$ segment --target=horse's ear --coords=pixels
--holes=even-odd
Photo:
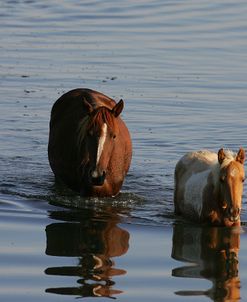
[[[114,116],[117,117],[120,115],[123,109],[124,105],[124,101],[121,99],[113,108],[112,110],[111,110]]]
[[[84,106],[86,109],[89,115],[93,110],[93,107],[84,97],[83,102]]]
[[[239,163],[244,164],[245,158],[245,152],[243,148],[240,148],[236,157],[236,161],[241,162]]]
[[[218,152],[218,161],[220,165],[222,164],[226,156],[223,148],[221,148]]]

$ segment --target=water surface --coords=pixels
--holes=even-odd
[[[232,234],[222,230],[209,232],[193,225],[190,229],[173,215],[173,173],[176,162],[187,151],[204,148],[216,151],[222,147],[238,150],[240,146],[246,147],[246,117],[247,23],[246,19],[247,5],[245,1],[179,1],[76,1],[54,0],[44,3],[33,1],[6,1],[0,4],[0,33],[1,37],[0,56],[0,154],[1,263],[0,272],[1,285],[0,296],[5,301],[45,301],[70,300],[80,297],[112,296],[122,301],[136,300],[141,301],[184,301],[188,299],[198,301],[219,301],[226,301],[226,292],[233,291],[236,295],[232,301],[246,300],[246,246],[245,226],[247,222],[246,201],[246,187],[244,191],[242,217],[243,229],[236,231],[240,242],[236,256],[224,262],[218,249],[212,249],[208,257],[194,253],[194,258],[190,259],[182,253],[183,247],[174,247],[175,237],[185,244],[189,232],[194,246],[198,250],[204,237],[216,236],[221,248],[222,238],[231,243]],[[131,132],[134,150],[132,164],[120,196],[113,200],[83,199],[61,186],[55,186],[54,179],[47,160],[47,146],[50,109],[54,101],[65,92],[76,87],[86,87],[100,91],[118,100],[122,97],[125,101],[123,117]],[[221,276],[209,269],[207,265],[217,260],[222,263]],[[117,237],[116,246],[110,240]],[[229,252],[229,245],[222,248]],[[240,262],[236,270],[236,258]]]

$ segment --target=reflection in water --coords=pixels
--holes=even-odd
[[[177,260],[185,262],[193,263],[193,265],[176,268],[172,270],[172,275],[176,277],[193,278],[204,278],[210,280],[213,284],[212,288],[206,291],[191,290],[181,291],[177,291],[176,294],[184,296],[206,295],[214,301],[228,301],[235,302],[240,300],[240,279],[238,275],[238,253],[240,245],[240,228],[228,228],[204,227],[178,224],[180,225],[174,225],[172,257]]]
[[[69,220],[69,222],[53,223],[46,227],[47,244],[46,253],[47,255],[67,257],[79,257],[77,266],[50,267],[44,272],[48,275],[75,276],[81,278],[76,282],[80,285],[73,287],[48,288],[46,292],[64,295],[74,295],[82,297],[111,297],[122,292],[113,288],[115,284],[111,277],[126,274],[125,270],[116,268],[112,257],[121,256],[127,252],[129,244],[129,233],[117,226],[119,219],[116,215],[111,215],[103,220],[94,216],[93,212],[87,210],[85,214],[80,212],[80,220],[72,222],[71,220],[78,220],[70,217],[64,217],[64,212],[53,212],[52,217],[56,219]]]

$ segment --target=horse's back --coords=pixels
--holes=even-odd
[[[55,123],[58,118],[60,121],[64,118],[67,119],[69,115],[73,115],[75,119],[76,117],[81,118],[87,114],[87,108],[84,101],[86,101],[94,107],[92,108],[97,108],[103,106],[111,109],[115,106],[116,102],[112,99],[101,93],[90,89],[82,88],[79,88],[69,91],[61,96],[54,104],[52,108],[51,115],[51,123]]]
[[[184,155],[178,162],[175,169],[175,176],[176,180],[181,182],[182,179],[186,180],[187,179],[193,174],[197,173],[202,172],[208,169],[212,166],[217,162],[217,154],[213,152],[206,150],[201,150],[203,151],[190,152]]]
[[[175,185],[174,198],[175,212],[180,215],[181,209],[185,203],[186,193],[186,186],[190,185],[192,187],[196,188],[196,186],[200,184],[198,182],[193,185],[193,181],[200,181],[201,175],[207,175],[207,171],[217,162],[217,154],[207,150],[201,150],[203,151],[190,152],[183,156],[178,162],[175,169]]]
[[[190,171],[189,170],[193,173],[197,173],[209,168],[213,165],[214,165],[217,160],[217,154],[213,152],[206,150],[202,150],[200,151],[190,152],[184,155],[179,161],[176,166],[176,170],[181,169],[182,166],[186,171]]]

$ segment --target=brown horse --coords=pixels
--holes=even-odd
[[[69,266],[53,266],[49,267],[45,270],[45,274],[52,276],[69,276],[74,278],[75,284],[68,278],[68,284],[64,283],[62,287],[47,288],[45,292],[63,295],[73,295],[81,297],[106,297],[114,299],[117,295],[122,293],[122,290],[117,289],[117,281],[118,277],[127,273],[126,270],[118,266],[115,259],[127,253],[129,248],[129,239],[130,235],[128,231],[120,227],[121,217],[120,213],[111,207],[107,207],[100,215],[92,209],[83,209],[73,214],[73,224],[71,220],[71,211],[54,211],[50,213],[52,218],[60,222],[50,224],[46,228],[46,254],[51,256],[62,257],[75,257],[74,264]]]
[[[218,154],[208,151],[191,152],[182,157],[176,166],[175,173],[175,191],[174,195],[175,213],[180,214],[190,219],[202,222],[208,222],[217,225],[233,226],[240,225],[240,214],[242,201],[243,185],[245,177],[244,168],[245,152],[241,147],[237,154],[230,151],[219,150]]]
[[[120,190],[130,165],[132,154],[132,145],[129,132],[125,124],[119,116],[123,109],[124,103],[122,99],[117,103],[112,99],[98,92],[88,89],[75,89],[64,94],[54,103],[51,113],[48,152],[50,165],[57,179],[65,183],[67,186],[85,196],[114,196],[118,194]]]

